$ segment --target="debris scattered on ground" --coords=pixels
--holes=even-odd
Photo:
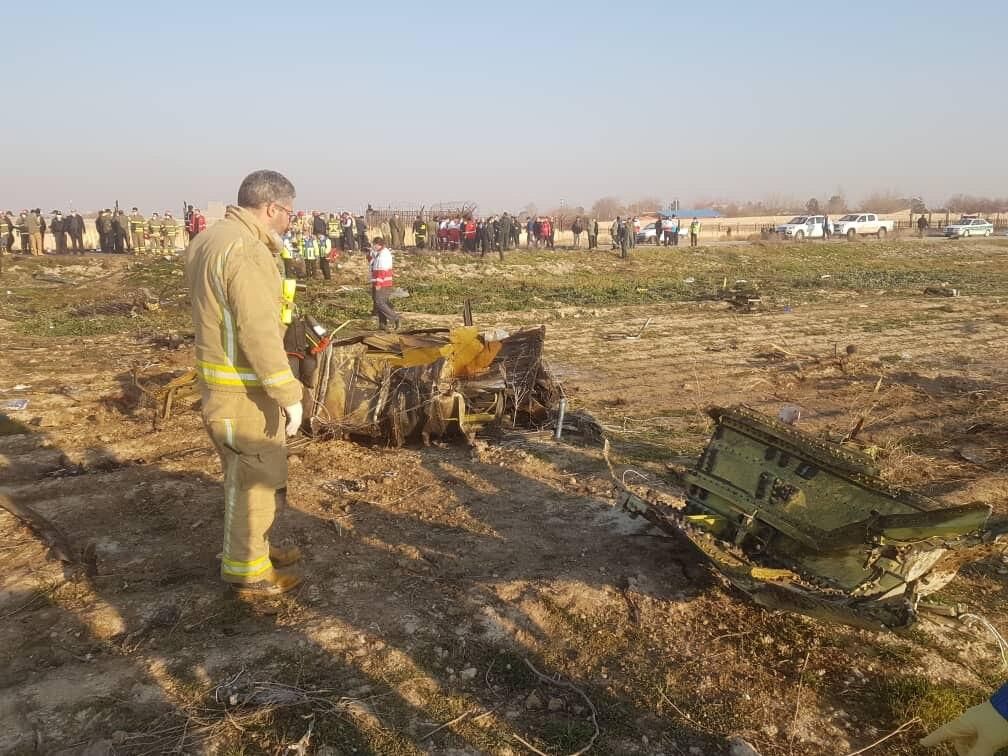
[[[957,297],[959,296],[959,290],[953,287],[947,282],[943,282],[939,285],[926,287],[923,291],[924,294],[930,296]]]
[[[730,308],[738,312],[743,312],[747,313],[756,311],[762,305],[762,296],[757,283],[744,279],[737,279],[730,287],[726,277],[717,292],[717,298],[727,302]]]
[[[148,288],[140,288],[133,294],[131,305],[131,314],[136,315],[143,311],[147,311],[152,312],[160,310],[160,300]]]
[[[132,372],[132,382],[136,391],[134,399],[135,407],[142,410],[147,407],[153,407],[154,411],[153,424],[155,429],[162,427],[171,417],[177,398],[183,395],[195,395],[197,376],[196,370],[191,368],[177,376],[169,376],[169,380],[163,385],[159,386],[148,384],[148,378],[140,367],[135,367]],[[157,378],[164,381],[165,375],[161,374]]]
[[[74,281],[59,275],[53,273],[41,272],[37,272],[32,275],[32,278],[44,282],[68,285],[73,284]]]
[[[647,319],[636,333],[616,333],[603,335],[603,338],[607,340],[626,340],[635,341],[640,340],[645,330],[651,323],[653,319],[649,317]]]

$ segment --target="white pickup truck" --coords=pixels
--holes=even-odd
[[[776,231],[786,239],[793,239],[797,241],[802,241],[806,238],[820,238],[824,237],[823,226],[825,219],[824,215],[795,216],[789,222],[776,226]]]
[[[853,240],[860,235],[874,235],[881,239],[894,230],[894,221],[881,219],[876,214],[864,213],[854,213],[842,216],[833,225],[832,234],[839,236],[844,236],[849,240]]]

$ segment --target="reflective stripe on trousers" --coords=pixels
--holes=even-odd
[[[287,459],[281,410],[275,402],[266,395],[235,394],[209,390],[204,387],[202,391],[204,423],[220,457],[224,474],[224,530],[221,578],[229,582],[254,582],[269,573],[273,566],[269,558],[268,534],[275,519],[279,491],[286,489]]]

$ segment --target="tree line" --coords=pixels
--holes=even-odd
[[[867,211],[882,213],[893,213],[909,209],[915,214],[930,213],[971,213],[994,214],[1008,212],[1008,197],[992,197],[961,193],[950,196],[942,206],[928,206],[920,196],[908,196],[890,191],[875,191],[858,202],[850,202],[843,193],[836,193],[824,198],[813,197],[803,202],[795,198],[773,195],[759,200],[745,201],[732,201],[707,198],[688,203],[689,208],[711,208],[728,217],[739,217],[817,214],[841,215],[848,212]],[[544,212],[566,227],[577,217],[590,217],[605,220],[621,217],[651,214],[668,207],[668,202],[649,195],[629,202],[617,196],[606,196],[597,200],[589,207],[562,204]],[[530,203],[521,210],[522,215],[535,216],[541,214],[535,204]]]

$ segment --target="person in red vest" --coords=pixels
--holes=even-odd
[[[466,252],[474,254],[476,252],[477,230],[477,222],[470,216],[465,219],[463,226],[463,247]]]
[[[554,237],[552,219],[548,217],[544,217],[541,221],[540,228],[541,237],[545,240],[547,248],[554,249]]]
[[[189,221],[187,225],[187,230],[190,240],[198,234],[206,229],[206,220],[199,208],[194,208],[189,214]]]
[[[378,317],[379,327],[383,330],[398,330],[400,325],[400,317],[391,304],[389,295],[392,293],[394,260],[392,250],[385,246],[384,237],[378,236],[372,240],[372,247],[368,254],[369,260],[370,281],[372,288],[373,312]]]

